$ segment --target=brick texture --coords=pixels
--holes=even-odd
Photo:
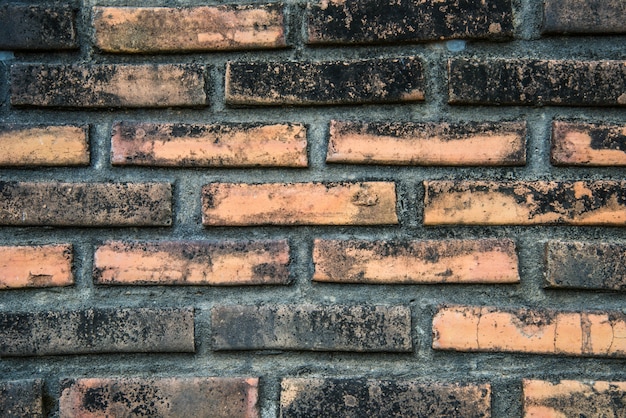
[[[0,416],[7,418],[20,418],[24,417],[41,418],[45,416],[43,408],[42,391],[43,380],[30,380],[8,381],[0,382]]]
[[[30,246],[0,246],[0,289],[11,289],[37,287],[70,286],[75,282],[72,272],[72,246],[67,244],[58,244],[54,245]]]
[[[626,33],[626,23],[623,18],[626,10],[624,3],[619,0],[545,0],[544,5],[544,12],[543,33],[570,34],[597,34]]]
[[[626,166],[626,124],[593,123],[558,121],[554,121],[552,125],[552,147],[551,160],[554,165],[565,166]]]
[[[0,6],[0,49],[7,50],[65,50],[78,48],[75,24],[75,11],[68,6],[58,5],[59,6],[6,4]]]

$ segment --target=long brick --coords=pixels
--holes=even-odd
[[[60,5],[56,6],[46,5],[39,6],[31,5],[4,4],[0,8],[0,49],[7,50],[65,50],[78,48],[75,24],[75,14],[72,8]]]
[[[62,381],[63,388],[59,402],[60,415],[67,418],[114,417],[126,416],[221,418],[255,418],[259,416],[257,401],[258,397],[258,378],[195,377],[185,378],[180,377],[162,378],[87,378]]]
[[[426,283],[519,283],[518,260],[514,242],[510,240],[483,239],[478,240],[399,241],[327,240],[316,239],[314,243],[313,260],[315,266],[314,281],[347,283],[400,284]]]
[[[626,395],[626,382],[614,382],[604,381],[586,382],[570,380],[564,380],[554,383],[546,381],[524,379],[523,384],[523,410],[525,418],[539,417],[548,418],[571,417],[617,417],[626,415],[626,406],[624,402]]]
[[[88,126],[42,126],[5,124],[0,126],[0,145],[2,149],[0,156],[0,166],[63,166],[88,165],[90,161],[88,138]]]
[[[117,53],[146,53],[203,51],[277,48],[286,46],[284,34],[282,4],[270,4],[266,5],[229,5],[176,8],[160,7],[94,7],[93,25],[95,32],[95,45],[103,51]]]
[[[574,182],[532,181],[501,182],[491,181],[425,181],[424,225],[458,224],[469,225],[601,225],[622,226],[626,225],[626,181],[578,181]]]
[[[191,308],[174,309],[170,308],[103,308],[72,311],[30,312],[0,312],[0,356],[34,356],[109,353],[145,353],[194,352],[194,314]]]
[[[492,307],[452,306],[440,308],[433,319],[433,349],[445,350],[485,352],[508,352],[579,356],[608,357],[626,358],[626,315],[621,312],[563,312],[539,309],[505,309]]]
[[[113,165],[127,165],[189,167],[248,167],[261,166],[306,167],[308,163],[307,158],[307,149],[306,128],[300,124],[213,124],[209,125],[189,124],[120,122],[113,126],[111,150],[111,161]]]
[[[38,379],[33,380],[5,381],[0,382],[0,416],[7,418],[21,418],[25,417],[40,418],[44,417],[42,394],[42,386],[43,382]]]
[[[447,165],[454,166],[477,165],[524,165],[526,161],[526,124],[514,122],[486,123],[422,123],[400,122],[391,123],[331,121],[329,145],[326,161],[330,163],[412,165]]]
[[[626,166],[626,124],[591,123],[558,121],[553,121],[552,126],[552,143],[551,160],[554,165],[593,166]]]
[[[280,418],[296,418],[315,417],[324,418],[347,417],[465,417],[491,417],[491,386],[487,384],[455,384],[429,383],[405,380],[380,380],[357,378],[350,379],[326,378],[285,378],[281,382]]]
[[[204,67],[196,64],[159,64],[147,65],[109,64],[59,65],[33,64],[14,64],[10,70],[11,96],[11,105],[18,106],[87,108],[163,107],[202,106],[206,104]]]
[[[535,59],[449,59],[449,104],[520,105],[606,106],[626,106],[626,61],[539,60]]]
[[[360,183],[276,183],[262,184],[214,183],[204,186],[202,193],[202,223],[207,226],[229,225],[233,226],[256,225],[364,225],[397,224],[395,184],[388,182],[362,182]]]
[[[390,59],[373,59],[357,61],[291,62],[227,62],[225,94],[227,104],[234,105],[314,105],[411,102],[424,100],[424,86],[421,61],[416,56]]]
[[[192,242],[188,241],[174,242],[110,242],[98,247],[95,253],[93,277],[96,284],[144,285],[148,284],[205,285],[236,285],[289,284],[289,246],[286,240],[278,241],[228,242]]]
[[[496,0],[476,1],[440,0],[436,2],[427,2],[411,0],[404,0],[385,3],[383,12],[380,3],[375,0],[349,0],[341,1],[324,0],[310,5],[308,17],[308,43],[357,44],[443,40],[448,39],[499,39],[513,37],[512,9],[510,0]]]
[[[264,304],[260,306],[217,306],[211,310],[212,344],[213,350],[284,350],[327,351],[381,352],[412,352],[410,309],[404,306],[362,306],[277,305]]]
[[[69,286],[75,282],[72,272],[72,246],[68,244],[59,244],[55,245],[27,246],[0,246],[0,289],[6,289],[36,287]]]
[[[544,0],[544,9],[543,33],[574,34],[593,34],[626,33],[626,23],[624,19],[626,8],[623,1],[619,0]]]
[[[167,183],[70,183],[48,182],[0,182],[0,225],[29,226],[140,226],[166,226],[171,224],[172,210],[172,198],[171,185]]]

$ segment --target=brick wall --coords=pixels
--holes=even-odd
[[[270,4],[187,0],[108,0],[9,2],[0,5],[0,367],[0,416],[355,417],[560,417],[623,416],[626,412],[626,228],[626,4],[621,0],[442,0],[438,1],[296,0]]]

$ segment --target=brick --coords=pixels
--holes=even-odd
[[[452,59],[448,61],[449,73],[449,104],[520,105],[606,106],[626,106],[626,61],[539,60],[535,59]]]
[[[189,124],[120,122],[113,125],[111,159],[112,165],[132,165],[182,167],[243,167],[266,166],[291,167],[308,167],[306,129],[302,124],[215,124],[209,125]]]
[[[17,106],[88,108],[117,108],[202,106],[206,105],[205,82],[205,71],[203,66],[192,64],[129,65],[125,64],[59,65],[31,64],[15,64],[10,68],[11,104]]]
[[[411,317],[409,308],[404,306],[363,306],[278,305],[263,304],[259,306],[248,306],[238,305],[214,307],[211,312],[212,344],[213,350],[273,350],[379,352],[412,352],[411,327]]]
[[[552,164],[562,166],[626,166],[626,124],[589,123],[577,122],[555,121],[552,124],[552,143],[551,158]]]
[[[557,288],[570,288],[626,291],[626,268],[624,264],[626,260],[626,245],[614,243],[568,242],[550,241],[546,246],[546,278],[548,287]]]
[[[353,417],[491,417],[491,388],[489,384],[476,385],[431,383],[403,380],[380,380],[357,378],[349,379],[327,378],[288,378],[282,380],[280,404],[281,408],[280,418],[316,417],[320,418]]]
[[[626,181],[581,181],[571,182],[537,181],[500,182],[492,181],[425,181],[424,225],[444,225],[448,224],[473,225],[589,225],[625,226],[626,222]]]
[[[192,242],[188,241],[174,242],[109,242],[97,248],[94,258],[94,282],[98,284],[145,285],[149,284],[168,285],[256,285],[269,284],[280,285],[289,283],[289,247],[286,240],[278,241],[232,242]]]
[[[117,53],[148,53],[206,51],[279,48],[286,46],[284,34],[282,4],[269,4],[267,5],[229,5],[176,8],[160,7],[95,7],[93,21],[95,33],[95,45],[103,51]]]
[[[543,33],[570,34],[621,34],[626,33],[626,23],[624,19],[626,8],[623,1],[619,0],[544,0],[544,9]]]
[[[284,225],[370,225],[397,224],[395,184],[390,182],[362,182],[358,183],[279,183],[257,184],[227,183],[212,183],[205,186],[202,191],[202,222],[206,226]]]
[[[117,353],[145,353],[194,352],[194,314],[192,309],[154,308],[102,308],[71,311],[27,312],[0,312],[0,356],[30,356]]]
[[[495,0],[460,2],[456,0],[442,0],[435,2],[408,0],[389,2],[384,5],[384,13],[380,10],[381,4],[374,0],[323,0],[309,6],[308,23],[308,42],[315,44],[359,44],[442,40],[447,39],[500,39],[513,37],[512,9],[510,1]]]
[[[0,49],[7,50],[62,50],[77,49],[78,45],[76,37],[75,14],[71,8],[63,6],[8,5],[0,5]]]
[[[448,165],[452,166],[481,165],[497,166],[502,165],[524,165],[526,161],[526,124],[513,122],[487,123],[422,123],[400,122],[391,123],[379,122],[353,122],[331,121],[329,145],[326,162],[331,163],[410,165]]]
[[[2,149],[0,156],[0,166],[82,166],[89,165],[90,159],[88,139],[88,126],[43,126],[4,124],[0,128],[0,145]]]
[[[440,308],[433,319],[433,349],[443,350],[486,352],[506,352],[598,357],[626,358],[626,314],[619,312],[562,312],[540,309],[505,309],[493,307],[453,306]]]
[[[539,417],[548,418],[571,417],[616,417],[626,415],[626,407],[623,400],[626,395],[626,382],[611,382],[605,381],[585,382],[570,380],[565,380],[555,383],[545,381],[524,379],[523,384],[523,409],[525,418]]]
[[[189,378],[176,377],[166,378],[87,378],[62,381],[63,388],[59,402],[60,415],[69,418],[129,416],[220,418],[255,418],[259,416],[257,403],[258,393],[258,378],[193,377]]]
[[[519,283],[518,261],[514,242],[510,240],[483,239],[479,240],[399,241],[327,240],[316,239],[314,243],[313,258],[315,269],[313,280],[323,282],[387,284],[448,283]]]
[[[424,100],[424,85],[421,61],[416,56],[390,59],[373,59],[357,61],[291,62],[227,62],[225,94],[228,105],[319,105],[410,102]]]
[[[0,289],[11,289],[37,287],[70,286],[75,283],[72,271],[72,246],[68,244],[58,244],[56,245],[26,246],[0,246]]]
[[[0,225],[11,226],[85,226],[89,227],[118,226],[167,226],[171,224],[172,210],[172,192],[170,183],[71,183],[49,182],[0,182]]]
[[[39,418],[44,417],[42,394],[42,381],[38,379],[32,380],[6,381],[0,382],[0,416],[7,418],[20,418],[24,417]]]

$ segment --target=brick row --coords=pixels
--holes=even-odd
[[[59,4],[58,6],[46,5],[31,5],[5,4],[0,6],[0,49],[7,50],[69,50],[78,48],[75,11],[70,7]]]
[[[0,416],[14,418],[23,417],[44,418],[42,386],[43,388],[43,381],[38,379],[32,379],[30,380],[8,381],[0,381]]]
[[[55,245],[29,246],[0,246],[0,289],[11,289],[37,287],[68,286],[74,284],[74,279],[72,271],[72,246],[68,244],[59,244]]]
[[[554,165],[565,166],[626,166],[626,125],[622,124],[557,121],[553,121],[552,126],[552,145],[551,160]]]
[[[552,34],[615,34],[626,33],[626,23],[623,18],[624,14],[624,3],[619,0],[544,0],[544,6],[543,33]]]

